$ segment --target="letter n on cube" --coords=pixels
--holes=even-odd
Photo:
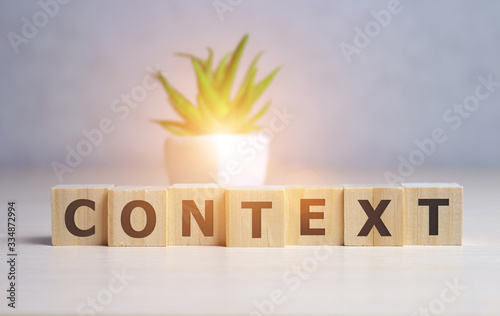
[[[169,245],[211,245],[226,246],[225,202],[225,188],[220,187],[215,184],[177,184],[169,187],[168,192],[168,242]]]

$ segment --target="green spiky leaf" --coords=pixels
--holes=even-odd
[[[185,122],[165,121],[156,121],[162,126],[173,133],[180,135],[186,135],[209,134],[221,132],[242,133],[248,133],[261,128],[255,124],[268,110],[270,106],[270,101],[254,115],[248,118],[253,106],[271,82],[280,68],[276,69],[259,82],[255,82],[257,71],[257,64],[263,53],[257,54],[250,65],[239,87],[235,90],[236,94],[232,100],[230,99],[237,70],[249,35],[245,35],[240,41],[234,51],[226,54],[214,68],[214,55],[212,49],[208,48],[208,57],[204,59],[188,53],[177,53],[178,56],[189,58],[195,72],[198,88],[198,93],[196,97],[197,107],[193,104],[171,85],[161,73],[154,75],[162,84],[166,91],[170,102],[177,113],[183,118]]]
[[[247,123],[252,124],[262,117],[267,111],[269,109],[271,102],[270,100],[259,112],[250,119]]]
[[[219,95],[217,91],[214,87],[210,78],[203,70],[199,62],[195,60],[192,60],[194,70],[195,70],[198,86],[199,94],[209,110],[213,113],[215,117],[221,117],[225,114],[225,110],[224,105],[220,101]]]
[[[177,56],[182,57],[183,57],[191,59],[200,60],[200,58],[189,53],[179,52],[178,52],[174,54]]]
[[[173,133],[179,135],[192,135],[195,134],[191,132],[186,124],[181,123],[173,121],[163,120],[152,120],[155,122],[159,124],[164,128]]]
[[[247,72],[239,90],[235,98],[234,103],[234,104],[239,105],[243,97],[249,93],[249,90],[253,82],[257,72],[257,68],[255,67],[262,54],[263,53],[259,53],[254,59],[247,71]]]
[[[262,94],[271,82],[276,74],[281,68],[277,68],[272,72],[265,78],[256,85],[251,85],[240,101],[238,112],[240,119],[243,119],[248,115],[251,110],[252,106]]]
[[[216,88],[220,91],[221,86],[227,66],[227,60],[231,57],[232,53],[232,52],[223,57],[219,63],[214,74],[214,79]]]
[[[237,47],[229,62],[226,70],[225,71],[224,78],[221,84],[220,90],[222,96],[228,100],[230,92],[239,63],[249,35],[245,35],[240,42]]]
[[[213,50],[209,47],[207,48],[209,52],[209,56],[206,61],[205,64],[205,72],[211,74],[212,69],[213,57]]]
[[[169,100],[173,107],[180,116],[185,119],[187,123],[194,124],[199,124],[201,120],[201,115],[198,109],[191,104],[187,99],[172,86],[169,83],[163,75],[159,71],[156,76],[166,90],[169,97]]]

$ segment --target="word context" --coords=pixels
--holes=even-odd
[[[164,246],[171,245],[213,245],[233,247],[281,247],[288,245],[400,246],[405,245],[462,245],[462,222],[463,188],[457,184],[404,183],[395,185],[293,186],[258,186],[222,188],[214,184],[186,184],[167,187],[115,187],[111,185],[61,185],[52,188],[52,245]]]

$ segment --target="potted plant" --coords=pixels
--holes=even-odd
[[[194,183],[215,182],[221,185],[259,185],[264,184],[267,168],[269,139],[262,133],[256,133],[261,127],[256,123],[268,110],[270,101],[256,112],[252,112],[253,106],[271,82],[279,69],[277,68],[260,81],[256,82],[257,65],[261,52],[256,56],[250,65],[242,82],[232,97],[233,84],[243,51],[249,36],[245,35],[238,44],[235,50],[224,56],[217,65],[213,65],[213,50],[208,48],[208,56],[206,60],[183,52],[176,55],[189,58],[196,74],[198,90],[195,103],[191,102],[176,89],[170,83],[159,71],[155,77],[162,83],[171,105],[183,121],[161,120],[155,121],[173,134],[165,140],[165,156],[168,175],[171,183],[188,182]]]

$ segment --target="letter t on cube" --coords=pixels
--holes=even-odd
[[[248,187],[229,187],[226,191],[226,245],[230,247],[284,247],[285,243],[284,223],[285,215],[285,192],[284,187],[278,186],[252,186]]]
[[[455,183],[403,183],[405,194],[406,205],[404,218],[405,228],[405,244],[412,245],[462,245],[463,187]]]

